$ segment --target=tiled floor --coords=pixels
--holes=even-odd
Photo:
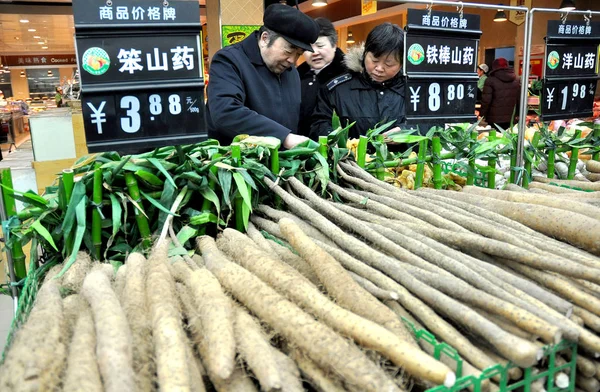
[[[33,152],[30,139],[27,137],[19,141],[18,148],[12,147],[12,152],[8,152],[8,145],[2,145],[2,155],[3,159],[0,163],[0,168],[11,168],[14,189],[20,191],[37,190],[35,172],[31,165],[33,158]],[[9,332],[13,316],[13,301],[11,297],[0,294],[0,353],[2,352]],[[17,211],[22,208],[21,202],[17,201]],[[0,273],[5,275],[5,269],[1,267]]]

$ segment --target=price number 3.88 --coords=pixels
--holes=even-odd
[[[421,82],[410,83],[408,90],[408,100],[407,105],[409,113],[421,115],[441,115],[452,114],[473,113],[476,95],[474,85],[470,83],[453,83]]]
[[[125,110],[125,115],[120,117],[120,125],[122,130],[127,133],[135,133],[139,131],[142,125],[142,116],[145,110],[142,110],[139,97],[130,95],[124,96],[120,99],[120,109]],[[176,116],[182,112],[182,105],[180,96],[177,94],[168,95],[166,102],[163,102],[163,97],[158,94],[153,94],[148,96],[148,112],[150,121],[154,121],[163,114],[163,110],[172,116]]]

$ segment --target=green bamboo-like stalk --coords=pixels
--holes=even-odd
[[[92,240],[94,248],[94,257],[99,261],[101,257],[102,239],[102,220],[99,209],[101,208],[102,198],[102,183],[103,181],[102,172],[100,168],[101,164],[97,162],[95,166],[93,181],[93,199],[92,222]]]
[[[551,179],[554,178],[555,168],[556,149],[549,149],[548,151],[547,172],[547,177]]]
[[[245,229],[243,215],[243,200],[241,196],[237,196],[234,201],[234,210],[236,226],[236,229],[241,232],[245,232]],[[241,163],[241,149],[239,145],[232,145],[231,150],[233,161],[234,166],[238,167]]]
[[[475,160],[474,155],[473,157],[469,157],[468,161],[469,171],[467,175],[467,179],[466,184],[468,185],[472,185],[474,184],[475,172],[476,168],[475,164]],[[472,150],[477,141],[478,133],[477,131],[472,131],[470,136],[471,138],[470,149]]]
[[[594,128],[594,135],[596,138],[600,138],[600,123],[594,123],[593,130]],[[596,152],[592,154],[592,158],[591,159],[598,161],[600,161],[600,152]]]
[[[279,148],[273,148],[275,149],[271,149],[271,162],[270,160],[271,171],[275,176],[279,176],[280,168]],[[281,197],[277,195],[274,196],[274,201],[276,208],[280,209],[281,203]]]
[[[385,169],[383,168],[378,168],[376,173],[376,177],[381,181],[385,180]],[[376,141],[380,143],[384,143],[384,135],[377,135],[376,137]],[[379,152],[379,150],[377,150],[377,155],[380,160],[384,161],[384,166],[385,164],[385,159],[388,157],[383,157]]]
[[[417,163],[418,159],[417,157],[413,158],[401,159],[387,161],[383,162],[383,168],[390,168],[409,165]],[[440,156],[440,159],[443,160],[455,159],[457,154],[449,152],[451,153],[445,153]],[[374,162],[367,165],[365,169],[368,171],[374,171],[377,167],[377,163]],[[425,157],[424,162],[431,162],[432,156],[430,155]]]
[[[366,160],[366,156],[368,141],[368,137],[361,135],[359,139],[359,143],[357,149],[357,158],[356,156],[358,166],[362,168],[366,167],[365,166]]]
[[[576,170],[578,160],[579,152],[580,148],[572,148],[571,152],[570,163],[569,163],[567,179],[569,179],[570,180],[574,178]],[[577,130],[575,134],[575,139],[577,139],[581,138],[581,134],[582,134],[581,130]]]
[[[441,153],[441,143],[440,138],[436,136],[432,140],[432,150],[433,162],[434,162],[433,167],[433,183],[435,189],[442,189],[443,182],[442,173],[442,169],[440,157]]]
[[[71,199],[72,194],[74,186],[74,171],[71,169],[63,169],[61,180],[62,184],[62,192],[61,192],[64,196],[65,209],[62,211],[65,211],[68,206]],[[70,253],[72,250],[74,245],[75,233],[73,230],[66,239],[65,247]]]
[[[65,169],[63,170],[62,179],[64,192],[66,201],[66,205],[68,205],[69,201],[70,201],[74,186],[74,173],[72,169]]]
[[[429,140],[425,139],[419,142],[419,150],[418,154],[419,160],[417,166],[415,178],[415,183],[414,188],[415,190],[423,186],[424,178],[425,156],[426,158],[428,148],[428,144]]]
[[[327,136],[319,136],[318,142],[319,144],[319,152],[321,155],[322,156],[327,159],[328,155],[328,143]]]
[[[488,188],[493,189],[495,189],[495,180],[496,172],[495,172],[497,160],[493,158],[490,158],[487,166],[495,170],[488,173]],[[489,131],[488,141],[492,141],[496,140],[496,130],[493,129]]]
[[[139,211],[137,207],[134,207],[135,214],[139,232],[142,239],[142,246],[144,249],[148,249],[152,246],[151,233],[147,217],[143,213]],[[131,172],[125,172],[125,179],[129,194],[130,197],[138,204],[140,208],[143,208],[142,205],[141,197],[137,181],[134,174]]]
[[[10,168],[0,170],[1,181],[4,186],[2,189],[2,193],[4,204],[8,219],[16,215],[17,215],[16,208],[16,203],[14,197],[14,192],[10,191],[13,189],[12,174]],[[9,248],[12,255],[15,275],[18,280],[24,279],[26,277],[27,273],[25,261],[26,257],[21,244],[17,241]]]
[[[526,156],[525,159],[524,169],[525,169],[522,180],[522,187],[528,189],[529,187],[530,180],[532,171],[532,161],[529,156]]]

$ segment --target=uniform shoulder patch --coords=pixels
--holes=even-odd
[[[331,90],[337,86],[351,79],[352,79],[352,75],[349,73],[345,73],[329,81],[326,86],[327,86],[328,90]]]

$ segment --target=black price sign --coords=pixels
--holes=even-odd
[[[580,117],[588,117],[593,115],[593,106],[598,78],[598,61],[600,38],[600,22],[549,21],[546,42],[546,60],[540,105],[542,120],[565,119]]]
[[[569,45],[559,45],[547,44],[545,75],[546,77],[561,76],[590,76],[598,74],[598,45],[579,45],[575,46]]]
[[[78,59],[84,72],[80,74],[82,82],[87,85],[136,81],[148,81],[202,78],[201,48],[199,35],[192,35],[178,34],[166,35],[150,40],[143,34],[124,37],[107,37],[100,40],[96,37],[82,38],[77,40]]]
[[[113,150],[129,152],[169,145],[197,143],[207,138],[204,97],[204,85],[198,2],[194,0],[171,0],[163,2],[150,0],[73,0],[78,64],[82,85],[82,110],[88,150],[94,152]]]
[[[195,89],[171,89],[153,92],[139,92],[103,95],[95,94],[87,97],[82,107],[85,128],[92,131],[86,133],[89,152],[107,151],[114,148],[115,144],[120,144],[122,140],[126,140],[132,147],[138,144],[148,147],[164,145],[164,138],[168,139],[171,144],[183,144],[195,142],[198,137],[198,125],[205,121],[202,107],[204,100],[204,95],[201,88]],[[176,134],[172,133],[173,128],[180,131]]]
[[[587,80],[570,80],[558,81],[546,80],[543,87],[542,94],[541,104],[543,120],[564,119],[579,117],[588,117],[593,115],[593,105],[597,84],[597,79],[591,79]]]
[[[437,118],[444,119],[450,117],[457,117],[471,118],[475,117],[474,113],[477,85],[476,81],[456,81],[408,81],[407,86],[406,100],[407,116],[409,119],[416,116],[420,117]]]

